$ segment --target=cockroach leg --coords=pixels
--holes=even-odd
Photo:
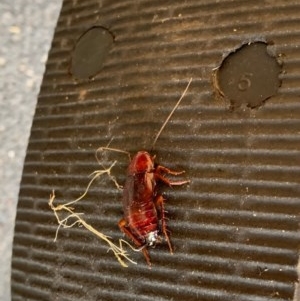
[[[142,251],[147,263],[149,267],[151,267],[151,263],[149,253],[146,248],[143,248],[143,245],[136,237],[131,231],[128,227],[127,224],[126,220],[123,217],[119,222],[118,224],[120,229],[127,237],[133,241],[136,246],[136,247],[141,248],[141,252]]]
[[[127,235],[127,237],[131,239],[137,247],[141,247],[142,245],[142,244],[135,236],[130,230],[131,229],[128,229],[126,220],[123,217],[119,222],[118,224],[121,231],[126,235]]]
[[[164,203],[165,199],[161,196],[163,195],[158,195],[155,200],[155,203],[156,209],[157,207],[161,214],[161,221],[162,231],[164,235],[166,240],[169,247],[170,253],[173,254],[173,250],[168,233],[166,222],[165,212],[166,212],[164,208]]]
[[[155,176],[156,181],[160,181],[167,185],[171,187],[172,186],[180,186],[186,184],[190,182],[189,180],[177,181],[171,181],[165,177],[158,173],[154,173],[154,178]]]
[[[173,171],[169,169],[166,167],[159,165],[156,167],[156,171],[161,174],[163,173],[167,174],[176,175],[180,175],[184,173],[185,173],[185,171],[181,171],[177,172],[178,171]]]

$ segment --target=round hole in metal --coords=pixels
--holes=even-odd
[[[114,37],[110,31],[103,27],[97,26],[91,28],[81,35],[76,43],[75,47],[73,51],[72,56],[70,71],[73,76],[80,79],[85,79],[90,78],[96,75],[102,68],[104,62],[112,46],[114,39]]]
[[[216,83],[219,93],[230,100],[230,105],[233,109],[245,105],[251,108],[259,107],[263,104],[265,100],[276,94],[281,83],[279,77],[281,70],[281,66],[276,59],[276,58],[269,53],[267,48],[267,44],[263,42],[255,42],[253,43],[244,45],[234,52],[229,54],[223,61],[216,73]]]

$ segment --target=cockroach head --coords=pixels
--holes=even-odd
[[[139,151],[134,157],[131,162],[128,169],[129,174],[133,174],[149,172],[153,171],[154,167],[153,159],[152,158],[148,152],[144,151]]]

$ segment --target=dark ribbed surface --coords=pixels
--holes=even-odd
[[[12,269],[12,300],[193,300],[252,301],[289,300],[293,298],[299,247],[300,139],[300,66],[299,37],[300,5],[298,1],[169,1],[64,1],[39,98],[23,173],[16,223]],[[82,228],[60,230],[57,243],[53,242],[57,223],[47,204],[50,193],[54,188],[58,200],[73,200],[85,190],[90,172],[99,168],[93,154],[99,146],[105,146],[113,136],[112,147],[127,150],[133,153],[142,149],[150,150],[155,135],[185,88],[190,77],[193,81],[184,99],[154,148],[158,161],[163,165],[179,170],[186,170],[186,176],[191,182],[190,186],[164,189],[172,242],[175,248],[174,256],[170,255],[166,243],[150,251],[153,267],[149,270],[141,253],[130,254],[139,263],[126,269],[121,267],[103,243]],[[212,83],[213,69],[220,65],[224,56],[245,43],[257,40],[270,41],[283,62],[282,84],[278,93],[258,109],[240,109],[230,112],[229,103],[217,98]],[[75,81],[68,73],[74,43],[81,34],[94,25],[99,25],[109,29],[115,35],[115,41],[102,69],[94,80]],[[116,240],[121,237],[117,224],[122,215],[121,195],[108,178],[104,177],[93,185],[87,198],[76,207],[76,212],[84,212],[86,221]],[[113,153],[108,158],[119,162],[112,172],[120,183],[124,183],[127,156]]]

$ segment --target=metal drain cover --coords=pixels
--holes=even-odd
[[[300,105],[299,96],[300,54],[297,47],[299,33],[300,3],[296,1],[273,2],[233,1],[175,1],[163,3],[156,1],[64,1],[49,57],[37,105],[21,183],[14,238],[12,269],[12,300],[137,300],[141,301],[158,300],[286,301],[296,298],[297,266],[299,253],[300,137]],[[95,158],[95,151],[102,145],[134,153],[140,150],[150,150],[156,133],[182,93],[190,77],[193,78],[190,88],[157,142],[154,152],[157,162],[174,170],[186,170],[185,177],[192,181],[187,187],[163,188],[174,255],[170,254],[165,242],[150,251],[153,268],[148,269],[141,252],[127,251],[138,265],[130,264],[128,268],[122,268],[103,241],[77,225],[68,229],[60,229],[57,240],[53,241],[57,227],[56,219],[48,205],[49,195],[55,189],[57,204],[78,198],[85,190],[91,172],[100,168]],[[272,41],[275,60],[280,57],[282,62],[278,76],[281,83],[271,97],[259,106],[238,106],[231,110],[229,103],[216,95],[212,78],[215,71],[229,54],[246,44],[258,41]],[[122,215],[121,193],[108,176],[103,176],[93,183],[86,198],[74,206],[76,212],[84,213],[85,221],[112,238],[114,242],[123,237],[117,225]],[[112,152],[104,156],[105,167],[116,160],[112,174],[120,184],[124,184],[128,157],[121,153]],[[104,40],[95,41],[83,35],[93,28],[101,28]],[[76,70],[82,77],[69,73],[75,55],[79,60],[78,68],[85,68],[85,61],[90,64],[86,70]],[[77,57],[76,47],[81,40],[86,50],[78,56],[91,55],[95,57]]]

